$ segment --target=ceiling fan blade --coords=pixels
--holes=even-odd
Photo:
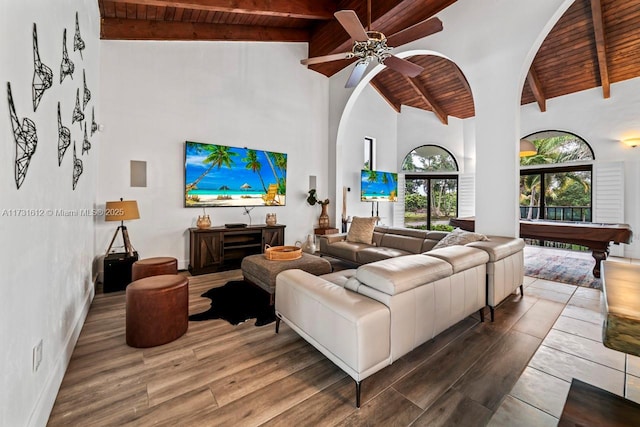
[[[350,52],[343,52],[345,53],[340,53],[304,59],[299,62],[304,65],[309,65],[321,63],[326,62],[352,58],[353,54]]]
[[[392,55],[384,60],[384,65],[404,75],[411,77],[415,77],[421,73],[424,69],[424,68],[407,60]]]
[[[368,64],[367,62],[358,62],[352,71],[350,76],[345,85],[345,88],[349,88],[354,87],[358,84],[367,68]]]
[[[351,38],[357,41],[367,41],[369,38],[356,13],[352,10],[342,10],[334,13],[334,15],[339,22],[344,28]]]
[[[396,47],[419,39],[441,31],[443,28],[442,22],[437,18],[431,18],[416,24],[387,37],[387,44],[390,46]]]

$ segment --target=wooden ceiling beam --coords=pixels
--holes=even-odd
[[[397,113],[401,113],[401,106],[400,102],[396,100],[392,93],[381,83],[371,79],[370,84],[381,96]]]
[[[541,112],[546,112],[546,97],[543,90],[542,85],[532,65],[528,73],[527,77],[527,81]]]
[[[308,40],[309,34],[307,30],[302,29],[241,25],[215,24],[163,21],[154,21],[111,18],[101,19],[101,39],[114,40],[193,40],[226,41],[304,42]]]
[[[285,17],[316,20],[328,20],[333,19],[336,6],[334,0],[214,0],[109,0],[115,3],[125,3],[146,6],[152,6],[171,7],[203,11],[245,14],[280,17]]]
[[[415,78],[411,78],[407,76],[404,76],[405,79],[413,89],[417,92],[421,99],[425,102],[440,121],[443,125],[448,125],[448,116],[441,107],[429,94],[425,87]]]
[[[599,74],[603,92],[603,98],[610,98],[610,82],[608,72],[608,66],[604,30],[604,26],[602,14],[602,6],[600,0],[591,0],[591,8],[594,32],[599,69]]]

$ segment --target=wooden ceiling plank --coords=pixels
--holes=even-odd
[[[407,76],[403,76],[412,88],[417,92],[420,97],[431,109],[436,116],[444,125],[448,125],[448,117],[441,107],[429,94],[422,84],[415,78],[411,78]]]
[[[541,83],[532,65],[528,72],[527,79],[529,86],[538,105],[541,112],[546,112],[546,99],[544,91]]]
[[[309,35],[307,30],[302,29],[239,25],[207,24],[186,22],[154,21],[110,18],[101,20],[101,39],[118,40],[204,40],[235,41],[263,41],[302,42],[308,40]]]
[[[270,16],[276,16],[315,20],[329,20],[334,18],[335,4],[332,0],[295,1],[289,0],[110,0],[116,3],[128,3],[151,6],[172,7],[202,11],[208,11]]]
[[[602,6],[600,0],[591,0],[591,7],[596,47],[601,83],[603,92],[603,96],[605,99],[610,97],[610,82],[608,73],[608,69],[604,29],[604,24],[602,14]]]
[[[452,69],[453,67],[454,73],[460,82],[463,86],[466,92],[471,96],[473,95],[472,92],[471,88],[466,78],[462,72],[456,64],[452,62],[450,62]]]
[[[372,80],[371,85],[380,95],[397,113],[401,113],[401,105],[394,97],[391,92],[380,82]]]

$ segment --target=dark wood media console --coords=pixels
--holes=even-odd
[[[189,228],[190,240],[190,260],[188,268],[192,275],[204,274],[228,269],[239,268],[241,261],[245,256],[263,253],[266,245],[275,246],[284,245],[284,233],[285,225],[275,225],[271,226],[262,224],[243,227],[212,227],[207,229]]]

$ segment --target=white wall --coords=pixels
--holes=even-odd
[[[398,142],[397,165],[398,170],[401,170],[401,166],[405,156],[412,150],[420,146],[430,144],[437,145],[445,147],[449,150],[456,160],[461,173],[465,173],[465,164],[464,162],[465,152],[463,133],[463,120],[453,117],[449,117],[448,125],[443,125],[433,113],[423,110],[406,106],[402,106],[401,113],[398,118]]]
[[[360,172],[363,167],[364,157],[364,137],[370,137],[376,139],[375,170],[394,172],[398,171],[396,158],[397,154],[397,121],[398,115],[369,84],[363,91],[358,98],[351,112],[341,125],[345,127],[345,131],[340,148],[341,155],[343,159],[343,168],[339,171],[342,181],[342,185],[352,189],[347,194],[347,216],[371,217],[372,203],[360,201]],[[393,225],[393,203],[379,203],[373,214],[378,213],[380,218],[379,225]],[[338,191],[337,210],[342,213],[342,193]],[[341,216],[337,213],[338,225]]]
[[[77,123],[71,124],[77,89],[82,92],[82,70],[86,70],[87,84],[93,97],[84,112],[90,122],[91,106],[96,106],[96,115],[101,114],[96,102],[99,98],[99,14],[96,0],[25,0],[0,2],[0,79],[6,100],[6,82],[10,82],[17,115],[32,119],[37,129],[38,143],[21,188],[17,190],[14,175],[15,146],[7,101],[0,102],[0,155],[3,165],[0,169],[0,233],[3,243],[0,247],[0,269],[2,273],[2,296],[0,304],[0,336],[3,340],[0,355],[0,426],[45,425],[93,294],[92,267],[94,240],[94,216],[72,217],[55,216],[56,208],[71,213],[94,208],[98,149],[101,143],[99,133],[90,138],[93,148],[88,154],[82,155],[83,133]],[[33,74],[32,29],[34,21],[37,25],[39,51],[42,62],[53,71],[53,86],[45,92],[35,114],[32,107],[31,84]],[[63,124],[69,128],[84,169],[74,192],[72,188],[73,146],[69,147],[59,168],[57,144],[57,101],[61,102]],[[67,46],[70,59],[76,64],[72,80],[69,76],[60,84],[63,28],[67,28]],[[73,50],[76,10],[79,14],[81,35],[87,45],[82,56]],[[43,341],[42,362],[37,372],[32,372],[32,350],[39,340]]]
[[[277,151],[288,154],[287,203],[285,207],[257,207],[251,213],[252,223],[264,223],[266,212],[276,212],[279,223],[286,225],[285,238],[288,245],[303,239],[317,224],[320,208],[306,205],[310,174],[317,176],[319,196],[327,195],[327,146],[328,82],[325,77],[300,65],[299,60],[307,56],[307,45],[299,43],[156,42],[104,41],[102,45],[102,121],[105,127],[101,149],[100,176],[98,182],[98,199],[101,203],[121,197],[138,200],[141,219],[127,223],[132,243],[142,257],[171,256],[178,258],[180,269],[188,264],[188,228],[194,226],[201,209],[183,207],[184,189],[184,140]],[[242,208],[206,208],[214,226],[234,222],[250,222]],[[129,163],[131,159],[147,161],[147,188],[129,188]],[[105,251],[116,226],[102,222],[98,228],[96,251]]]

